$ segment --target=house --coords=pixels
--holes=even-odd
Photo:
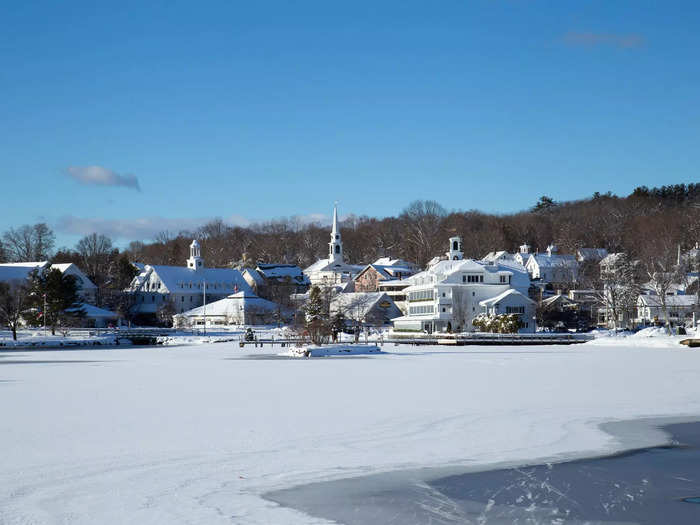
[[[392,259],[384,257],[364,267],[353,279],[355,282],[354,289],[358,292],[373,292],[378,290],[379,284],[383,281],[402,280],[415,274],[418,270],[416,266],[400,259]]]
[[[100,308],[93,305],[97,298],[97,287],[78,266],[72,263],[62,263],[50,264],[46,261],[35,262],[6,263],[0,264],[0,282],[26,282],[31,276],[33,271],[44,272],[55,269],[66,275],[71,275],[75,278],[78,289],[78,295],[82,299],[85,315],[83,323],[91,327],[104,327],[117,322],[117,313]]]
[[[309,288],[311,283],[300,267],[292,264],[261,264],[257,265],[255,269],[245,269],[242,274],[244,278],[256,295],[263,298],[270,299],[277,298],[281,294],[288,296],[292,294],[304,294]]]
[[[344,258],[341,235],[338,224],[337,213],[337,205],[334,206],[331,239],[329,243],[329,254],[328,258],[319,260],[304,270],[304,274],[308,277],[311,285],[330,286],[350,281],[357,274],[364,268],[364,265],[353,265],[345,263]]]
[[[353,291],[358,292],[373,292],[380,291],[387,294],[401,311],[405,313],[406,306],[404,289],[410,284],[406,279],[414,274],[419,270],[416,265],[400,259],[392,259],[388,257],[384,257],[367,266],[357,274],[353,280]]]
[[[173,316],[173,326],[180,328],[201,326],[202,327],[234,325],[258,325],[274,323],[277,305],[270,301],[261,298],[250,292],[242,291],[218,300],[186,311]]]
[[[672,324],[682,324],[693,316],[693,312],[697,311],[697,299],[695,295],[666,295],[665,300],[666,306],[669,318]],[[637,313],[635,321],[640,324],[646,325],[656,323],[665,323],[665,318],[661,299],[658,295],[642,294],[638,297],[637,304]]]
[[[571,255],[558,255],[556,246],[549,245],[545,254],[531,254],[527,260],[525,267],[533,280],[538,280],[555,285],[569,285],[577,281],[578,273],[578,262],[575,256]]]
[[[335,295],[331,300],[330,305],[330,312],[331,316],[341,313],[346,320],[346,323],[358,323],[363,325],[379,327],[390,324],[391,319],[401,316],[402,313],[388,294],[381,292],[354,292],[352,293],[343,293]]]
[[[536,303],[524,294],[513,288],[511,288],[494,297],[480,301],[479,304],[482,308],[482,313],[491,316],[495,316],[505,314],[517,314],[520,318],[522,326],[518,331],[520,333],[534,333],[536,326],[535,320],[536,308]]]
[[[449,259],[443,259],[427,269],[409,278],[410,285],[402,291],[407,295],[408,311],[406,315],[393,320],[394,331],[421,332],[460,332],[473,330],[473,319],[484,312],[481,302],[498,296],[511,289],[517,290],[520,295],[514,295],[511,299],[520,303],[507,306],[525,306],[525,315],[529,315],[531,300],[526,297],[530,281],[527,273],[522,266],[513,261],[502,261],[494,263],[464,259],[460,248],[462,240],[452,238],[450,244]],[[533,318],[527,318],[522,320],[528,330],[533,328]]]
[[[190,246],[190,256],[185,266],[147,265],[136,263],[139,272],[125,291],[134,297],[133,313],[150,318],[160,309],[167,306],[175,312],[183,313],[203,304],[206,295],[206,302],[212,302],[243,291],[254,296],[253,290],[243,277],[240,271],[227,268],[207,268],[197,239]]]
[[[87,303],[95,303],[97,294],[97,286],[82,272],[78,266],[72,263],[65,263],[49,264],[47,260],[39,262],[0,263],[0,282],[19,281],[24,281],[30,278],[31,274],[34,270],[41,271],[47,271],[51,269],[58,269],[62,274],[75,276],[79,296]]]

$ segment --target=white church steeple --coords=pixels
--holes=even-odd
[[[204,266],[204,261],[201,256],[201,252],[200,245],[196,239],[190,244],[190,256],[187,262],[187,267],[191,269],[198,270],[202,269]]]
[[[329,264],[343,264],[343,253],[341,236],[338,225],[337,210],[337,202],[334,206],[331,236],[331,240],[329,244]]]

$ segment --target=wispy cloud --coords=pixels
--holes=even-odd
[[[586,47],[606,46],[618,48],[636,48],[645,45],[645,40],[643,36],[635,33],[626,34],[583,32],[570,31],[564,35],[563,40],[566,44],[571,46]]]
[[[119,174],[111,170],[104,167],[103,166],[69,166],[66,170],[67,175],[78,182],[87,185],[110,186],[121,186],[134,189],[140,192],[140,187],[139,182],[136,176],[132,174]]]
[[[61,233],[84,236],[93,233],[103,234],[113,239],[134,240],[153,240],[158,233],[165,231],[175,232],[196,230],[214,218],[182,218],[148,217],[121,219],[82,218],[69,215],[65,215],[59,218],[55,226],[57,231]],[[234,215],[224,219],[226,223],[232,226],[250,226],[250,221],[240,216]]]
[[[121,219],[89,218],[78,217],[68,214],[59,217],[54,226],[56,231],[63,234],[83,236],[94,233],[103,234],[114,240],[139,241],[146,241],[155,239],[158,234],[165,231],[175,234],[185,231],[191,232],[218,218],[212,217],[193,217],[169,218],[158,216],[142,217]],[[327,226],[331,223],[330,215],[322,213],[310,213],[274,218],[267,220],[251,220],[243,216],[234,214],[222,219],[224,223],[230,226],[251,227],[258,227],[266,223],[273,223],[279,221],[295,224],[302,227],[312,224]],[[352,215],[340,215],[341,222],[348,219]]]

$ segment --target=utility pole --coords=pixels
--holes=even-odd
[[[46,293],[44,293],[43,296],[44,303],[43,314],[43,321],[44,337],[46,337],[46,332],[47,328],[46,327],[47,307]]]
[[[203,283],[203,307],[204,327],[204,335],[206,335],[206,281],[204,278]]]

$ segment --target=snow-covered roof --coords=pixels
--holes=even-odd
[[[115,312],[98,307],[87,303],[83,303],[80,308],[84,310],[87,318],[94,318],[92,319],[100,318],[111,319],[115,319],[119,316]]]
[[[487,262],[494,262],[498,260],[506,260],[513,259],[514,255],[510,254],[508,251],[502,250],[500,251],[494,251],[490,252],[482,258],[482,261]]]
[[[392,280],[398,275],[408,276],[412,275],[416,272],[413,268],[406,266],[401,266],[381,265],[376,263],[372,263],[364,267],[355,277],[356,279],[370,269],[374,269],[379,275],[382,280]]]
[[[496,296],[491,298],[480,301],[479,304],[481,306],[491,306],[510,296],[514,296],[521,300],[534,304],[533,300],[516,290],[511,288]]]
[[[537,264],[541,268],[565,268],[574,269],[578,267],[578,262],[575,256],[571,255],[550,254],[545,253],[543,254],[532,254],[528,260],[528,267],[532,261]]]
[[[392,307],[398,311],[398,308],[390,297],[384,292],[353,292],[351,293],[341,293],[336,295],[331,299],[330,308],[331,312],[343,311],[346,312],[352,312],[353,317],[364,317],[379,303],[386,301],[390,305],[385,307],[390,308]]]
[[[245,309],[252,308],[261,311],[273,311],[278,307],[275,303],[261,298],[251,292],[238,292],[222,299],[215,301],[204,306],[197,307],[176,315],[185,317],[196,316],[202,316],[206,313],[207,316],[220,316],[237,315],[241,308]]]
[[[89,278],[78,266],[73,263],[58,263],[51,265],[51,269],[58,269],[61,273],[65,274],[72,275],[78,278],[78,281],[83,290],[90,289],[97,289],[97,287]]]
[[[402,259],[393,259],[390,257],[381,257],[371,264],[382,266],[408,268],[413,270],[417,269],[416,265]]]
[[[556,294],[542,301],[542,305],[546,307],[553,306],[555,303],[572,304],[576,303],[572,299],[562,294]]]
[[[289,277],[291,279],[300,284],[308,284],[308,277],[303,274],[302,270],[299,266],[291,264],[258,264],[256,269],[265,279],[281,279]]]
[[[218,294],[231,294],[243,291],[253,294],[250,286],[243,277],[240,271],[227,268],[206,268],[193,269],[182,266],[146,265],[141,273],[137,275],[132,283],[132,289],[139,289],[150,277],[153,272],[171,294],[181,291],[189,290],[206,282],[207,291]]]
[[[316,272],[325,272],[348,273],[353,275],[361,271],[366,266],[360,265],[352,265],[344,263],[336,263],[334,264],[327,259],[321,259],[305,269],[304,272],[307,276]]]
[[[249,277],[253,281],[259,286],[264,285],[264,278],[255,269],[247,268],[242,271],[242,275]]]
[[[48,265],[48,261],[43,261],[41,262],[4,263],[0,265],[0,281],[4,282],[17,281],[28,280],[30,273],[36,269],[45,269]]]
[[[696,295],[667,295],[665,299],[666,305],[670,307],[690,307],[696,304]],[[656,295],[639,295],[638,302],[640,305],[654,307],[661,307],[661,303],[660,296]]]
[[[510,283],[512,287],[525,290],[529,287],[530,281],[528,273],[522,265],[513,260],[501,260],[491,263],[470,259],[454,260],[444,259],[425,270],[406,279],[414,286],[438,283],[462,283],[461,274],[466,273],[476,273],[504,275],[511,275]]]

